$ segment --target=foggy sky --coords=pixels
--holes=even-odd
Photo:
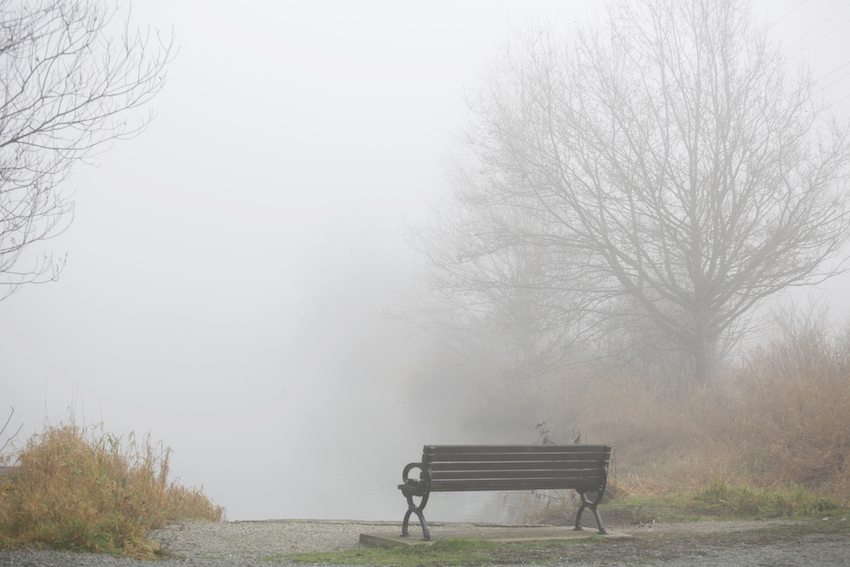
[[[98,166],[79,166],[64,188],[77,202],[72,228],[48,243],[46,248],[69,259],[58,283],[26,287],[0,304],[0,416],[14,406],[13,426],[24,424],[21,438],[75,415],[78,424],[100,423],[113,433],[148,432],[174,449],[173,471],[188,487],[201,485],[231,520],[279,518],[400,519],[406,507],[396,488],[404,464],[418,458],[423,443],[465,441],[456,427],[452,405],[408,398],[419,352],[400,330],[376,317],[404,292],[414,292],[417,261],[402,242],[406,225],[425,221],[428,207],[445,191],[444,163],[467,112],[462,98],[496,60],[512,26],[547,20],[583,22],[597,14],[600,3],[579,1],[329,2],[232,2],[176,0],[137,0],[133,21],[175,33],[181,50],[169,70],[167,85],[152,105],[158,117],[140,137],[121,143],[97,158]],[[850,35],[850,13],[840,1],[809,0],[771,29],[785,40],[787,57],[808,56],[841,112],[850,112]],[[846,275],[821,290],[838,318],[850,315]],[[799,0],[765,2],[772,23],[799,4]],[[363,459],[380,461],[371,468],[349,466]]]

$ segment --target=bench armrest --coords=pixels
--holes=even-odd
[[[410,463],[403,469],[403,484],[397,486],[405,496],[423,496],[429,492],[429,484],[427,478],[427,469],[423,463]],[[409,478],[409,472],[415,468],[417,468],[426,473],[426,474],[420,473],[420,479],[415,479]]]

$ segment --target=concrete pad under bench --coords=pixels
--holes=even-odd
[[[399,535],[383,533],[370,534],[366,533],[360,534],[360,543],[371,546],[389,547],[428,544],[455,539],[475,541],[488,541],[504,543],[513,542],[558,541],[597,537],[609,539],[623,539],[632,538],[630,534],[609,531],[607,535],[599,535],[596,528],[587,528],[582,531],[576,531],[571,527],[549,526],[532,526],[501,524],[472,525],[466,524],[461,528],[447,524],[443,527],[434,526],[431,531],[432,541],[423,541],[421,531],[417,534],[411,525],[411,535],[406,537]]]

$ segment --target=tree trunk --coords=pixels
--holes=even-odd
[[[703,318],[698,317],[695,325],[692,352],[694,367],[693,376],[696,383],[700,386],[706,386],[712,377],[713,371],[713,364],[715,357],[715,348],[716,340],[708,334],[707,325]]]

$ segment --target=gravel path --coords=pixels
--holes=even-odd
[[[371,522],[283,520],[277,521],[215,523],[187,522],[153,532],[152,537],[160,542],[174,557],[166,561],[152,563],[100,555],[67,553],[41,550],[0,551],[0,567],[195,567],[233,567],[291,565],[282,555],[302,551],[329,551],[359,547],[359,533],[399,533],[399,522]],[[624,567],[635,565],[666,567],[734,567],[765,566],[802,567],[850,565],[850,538],[847,534],[803,536],[795,541],[755,541],[745,536],[748,530],[771,526],[777,522],[707,522],[634,526],[618,529],[636,536],[631,540],[618,540],[602,545],[570,547],[558,563],[563,565],[584,564]],[[470,524],[450,524],[452,531],[474,527]],[[440,524],[433,523],[433,534],[439,534]],[[669,534],[682,534],[672,539],[661,537]],[[718,533],[716,538],[704,536]]]
[[[359,533],[400,533],[399,522],[302,521],[294,520],[254,521],[217,524],[205,522],[187,522],[156,531],[151,535],[169,552],[178,556],[193,557],[249,558],[258,559],[290,553],[318,551],[334,551],[359,547]]]

